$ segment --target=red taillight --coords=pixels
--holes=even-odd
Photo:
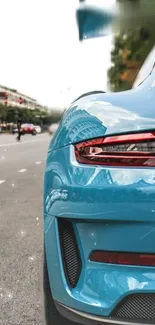
[[[91,261],[103,263],[115,264],[128,265],[151,266],[155,266],[155,254],[151,254],[135,253],[128,253],[122,252],[124,253],[105,251],[95,251],[91,253],[90,259]]]
[[[147,133],[141,133],[125,135],[113,136],[95,139],[83,142],[75,145],[75,153],[77,161],[81,163],[90,164],[104,165],[113,166],[134,166],[155,167],[155,132],[149,132]]]

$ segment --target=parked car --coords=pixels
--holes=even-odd
[[[19,133],[18,132],[18,130],[16,126],[14,126],[11,131],[12,133],[13,134]]]
[[[48,152],[45,174],[44,197],[44,237],[45,241],[44,258],[44,295],[46,324],[85,324],[89,325],[106,324],[155,324],[155,169],[155,68],[152,72],[137,88],[117,93],[101,93],[87,94],[76,100],[65,113],[60,126],[50,144]]]
[[[21,129],[22,129],[22,133],[25,134],[29,134],[36,135],[37,133],[35,129],[35,126],[32,124],[26,123],[28,124],[22,124]]]
[[[41,127],[38,125],[36,125],[34,126],[37,134],[40,134],[42,131]]]
[[[58,123],[54,123],[50,125],[49,130],[49,134],[51,135],[55,133],[59,125]]]

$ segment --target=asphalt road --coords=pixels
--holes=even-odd
[[[41,292],[41,283],[43,236],[43,181],[45,164],[47,151],[50,139],[50,135],[42,135],[32,136],[26,135],[21,138],[21,143],[16,143],[15,136],[9,135],[0,135],[0,324],[7,325],[42,325],[42,307],[40,302]]]

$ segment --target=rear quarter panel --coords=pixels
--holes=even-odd
[[[155,109],[154,105],[155,101],[155,94],[154,73],[152,77],[151,75],[146,82],[137,88],[132,90],[117,93],[97,94],[81,98],[81,99],[73,103],[64,114],[62,120],[56,133],[50,144],[49,150],[56,149],[69,144],[73,144],[88,139],[100,137],[104,135],[111,135],[125,133],[138,132],[144,130],[150,130],[155,128]]]

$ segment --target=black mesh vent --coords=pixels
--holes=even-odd
[[[68,282],[70,286],[74,288],[76,285],[78,281],[81,272],[82,264],[80,254],[78,247],[76,238],[72,222],[65,219],[60,218],[59,223],[59,232],[61,249],[64,268],[65,274]]]
[[[155,294],[134,294],[136,295],[131,295],[125,298],[117,307],[113,313],[112,316],[116,318],[116,317],[124,320],[136,321],[155,321]]]

